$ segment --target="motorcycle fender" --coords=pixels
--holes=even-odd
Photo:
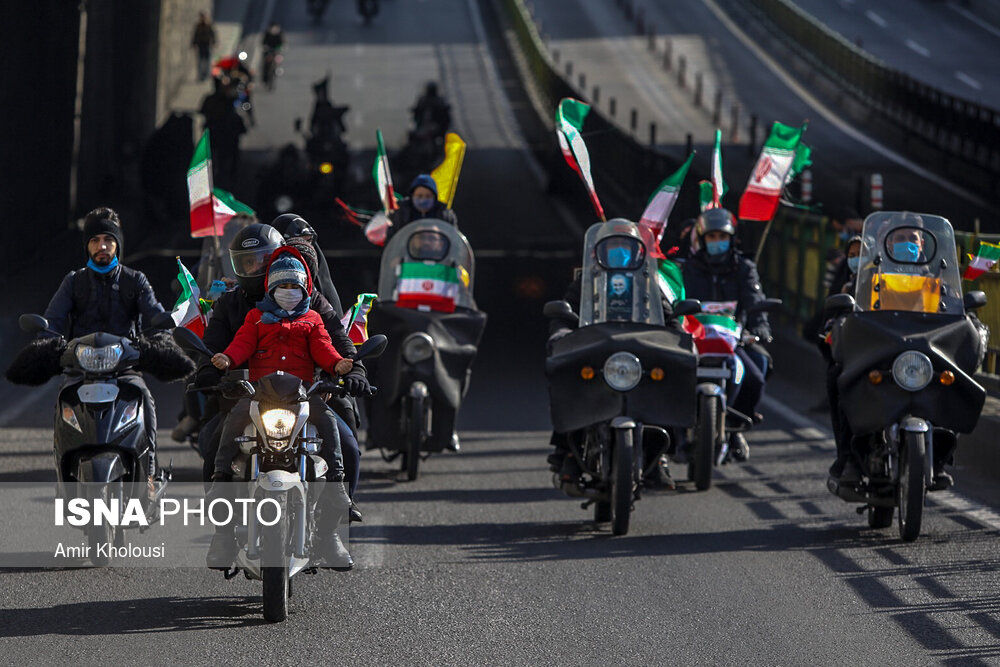
[[[721,386],[714,383],[701,383],[697,385],[696,390],[699,395],[714,396],[722,398],[724,397],[724,392]]]
[[[119,454],[112,452],[104,452],[88,459],[81,459],[78,463],[76,476],[78,481],[94,483],[108,483],[126,476],[124,465]]]
[[[268,492],[279,492],[291,490],[295,488],[302,489],[301,481],[298,473],[281,470],[275,470],[262,473],[258,476],[256,482],[259,489]]]
[[[429,395],[429,390],[425,383],[417,381],[410,384],[409,395],[412,398],[427,398]]]
[[[931,431],[931,426],[926,420],[916,417],[909,416],[904,418],[900,424],[901,430],[912,432],[919,432],[926,433]]]
[[[631,430],[637,427],[636,423],[632,418],[620,416],[615,418],[611,422],[611,429],[626,429]]]
[[[329,469],[328,465],[323,458],[315,454],[311,454],[310,457],[312,461],[314,471],[317,479],[325,476]]]

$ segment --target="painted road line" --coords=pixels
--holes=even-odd
[[[982,85],[976,80],[967,75],[961,71],[957,71],[954,76],[967,85],[977,90],[982,90]]]
[[[869,9],[866,13],[866,17],[880,27],[883,28],[887,27],[887,23],[884,19],[874,12]]]
[[[993,25],[984,21],[979,17],[962,7],[953,3],[949,2],[947,6],[957,12],[965,18],[979,26],[981,28],[989,32],[996,37],[1000,37],[1000,29]]]
[[[925,57],[929,57],[930,52],[927,48],[916,42],[912,40],[908,39],[905,42],[906,46],[917,53]]]

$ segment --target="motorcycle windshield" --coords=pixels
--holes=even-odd
[[[387,243],[382,255],[379,282],[379,301],[395,303],[396,307],[452,313],[456,307],[478,310],[473,295],[475,268],[475,258],[466,237],[452,225],[441,220],[429,219],[404,225]]]
[[[649,252],[635,223],[622,219],[615,219],[593,225],[586,232],[584,243],[580,311],[580,327],[609,322],[628,322],[663,326],[664,318],[660,296],[656,281],[657,271],[656,260]]]
[[[896,311],[963,315],[964,310],[954,231],[948,220],[938,216],[905,212],[880,212],[869,215],[864,224],[855,297],[858,306],[865,311]]]

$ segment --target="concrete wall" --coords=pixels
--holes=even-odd
[[[196,52],[191,46],[192,33],[200,11],[205,11],[212,15],[213,0],[162,0],[159,24],[159,46],[155,125],[160,126],[170,112],[171,103],[184,83],[196,80]]]

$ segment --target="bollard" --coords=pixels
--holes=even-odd
[[[812,198],[812,174],[810,169],[804,169],[801,175],[801,198],[802,202],[807,204],[811,202]]]
[[[721,121],[722,101],[722,92],[720,88],[716,93],[714,101],[713,116],[713,123],[715,126],[719,126]]]
[[[650,138],[649,141],[650,147],[656,147],[656,122],[650,122],[649,133]]]
[[[570,78],[572,76],[573,70],[573,65],[572,61],[567,61],[565,67],[566,78]]]
[[[691,133],[687,133],[686,136],[685,155],[690,155],[693,150],[693,137]]]
[[[592,102],[593,106],[597,106],[599,102],[600,98],[600,89],[598,86],[594,86],[592,96]]]
[[[665,43],[665,49],[663,61],[663,66],[666,71],[670,71],[672,66],[672,41],[668,38]]]
[[[609,114],[613,119],[616,115],[616,99],[613,97],[609,97]]]
[[[637,110],[633,108],[630,113],[630,128],[633,133],[637,130]]]
[[[758,117],[754,112],[750,118],[750,136],[748,148],[748,152],[751,157],[753,157],[755,153],[755,147],[757,135],[758,123]]]
[[[678,57],[678,84],[682,89],[685,87],[686,61],[685,57],[683,55]]]
[[[579,81],[579,87],[581,91],[585,91],[586,87],[586,78],[585,74],[581,72],[578,79]]]
[[[730,141],[733,143],[738,143],[740,139],[739,130],[740,110],[740,106],[738,103],[734,103],[731,110],[731,134]]]
[[[872,210],[881,210],[883,206],[883,181],[881,173],[874,173],[871,175],[870,186],[870,204]]]
[[[701,72],[697,72],[695,76],[694,104],[696,108],[700,108],[702,104],[703,86],[703,77]]]

